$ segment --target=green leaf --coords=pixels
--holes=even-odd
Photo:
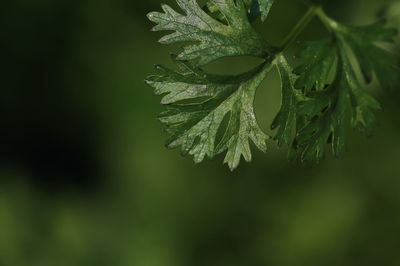
[[[261,12],[261,18],[264,22],[267,17],[271,8],[274,3],[275,0],[258,0],[259,4],[260,14]]]
[[[165,94],[162,103],[167,104],[167,110],[160,115],[160,120],[167,125],[166,130],[171,136],[167,143],[167,147],[174,148],[181,146],[183,155],[189,154],[194,156],[194,161],[199,164],[207,155],[210,159],[216,154],[227,151],[224,162],[228,164],[231,170],[235,169],[239,164],[242,155],[247,162],[252,158],[250,149],[249,138],[261,151],[266,151],[266,141],[269,137],[261,130],[256,121],[253,104],[256,90],[268,72],[272,67],[271,63],[265,63],[247,73],[237,76],[217,76],[204,73],[201,69],[194,67],[190,63],[176,61],[181,71],[174,71],[157,65],[159,74],[148,78],[147,83],[155,88],[155,94]],[[224,133],[221,140],[217,142],[217,134],[220,129],[223,118],[228,115],[229,119],[227,127],[222,129]]]
[[[379,44],[386,43],[394,44],[394,39],[397,34],[397,30],[393,28],[388,28],[385,21],[380,21],[374,24],[366,26],[356,27],[347,26],[342,24],[336,23],[333,28],[337,37],[347,44],[351,49],[357,59],[366,82],[371,82],[374,74],[375,74],[382,87],[390,89],[396,88],[400,80],[400,57],[386,49],[382,48]]]
[[[297,101],[297,94],[294,86],[297,76],[294,75],[292,69],[287,62],[284,56],[281,55],[277,57],[276,63],[281,79],[281,89],[282,93],[281,98],[281,107],[279,112],[275,118],[271,126],[271,129],[279,128],[274,138],[278,140],[278,146],[285,144],[291,145],[292,141],[293,132],[295,128],[296,121]]]
[[[322,91],[315,92],[313,96],[304,101],[299,104],[300,113],[304,115],[308,123],[298,132],[297,147],[300,151],[300,161],[305,162],[315,160],[320,161],[325,155],[325,147],[328,142],[332,142],[332,149],[335,156],[339,156],[340,153],[345,144],[345,138],[344,134],[345,124],[345,117],[347,101],[348,85],[346,78],[346,74],[343,70],[343,65],[338,66],[338,73],[335,82]]]
[[[147,15],[149,19],[157,24],[153,29],[155,31],[174,31],[173,33],[165,36],[159,42],[169,44],[179,42],[193,42],[195,44],[185,45],[183,52],[178,55],[177,60],[198,60],[197,65],[200,66],[205,65],[219,58],[229,56],[242,56],[246,55],[265,58],[268,54],[268,46],[261,36],[254,31],[247,17],[246,8],[241,0],[236,1],[232,0],[211,0],[211,2],[222,14],[226,19],[227,24],[218,21],[209,15],[197,4],[196,0],[177,0],[178,5],[185,13],[185,15],[180,14],[167,5],[161,5],[165,13],[152,12]]]
[[[350,62],[350,57],[342,43],[340,48],[343,65],[343,70],[346,75],[347,86],[348,90],[348,99],[350,99],[351,111],[352,116],[351,121],[353,128],[357,128],[360,132],[368,136],[371,135],[376,119],[372,111],[381,109],[380,103],[376,100],[365,91],[363,87],[358,80]]]
[[[363,74],[364,80],[371,83],[374,73],[383,87],[392,88],[399,84],[400,70],[398,56],[381,47],[379,43],[392,43],[396,33],[394,29],[386,28],[383,21],[368,26],[358,27],[346,26],[338,23],[323,15],[322,19],[332,32],[332,39],[309,43],[307,48],[303,50],[300,57],[307,61],[295,70],[300,76],[296,83],[296,87],[303,90],[304,95],[298,106],[298,115],[303,117],[304,121],[303,126],[299,131],[295,142],[295,146],[291,154],[296,154],[301,161],[311,161],[315,159],[318,161],[324,157],[326,144],[331,142],[333,154],[338,157],[345,146],[345,133],[347,108],[350,107],[350,116],[351,125],[365,135],[371,135],[376,119],[373,111],[380,109],[380,104],[364,90],[362,83],[358,79],[351,60],[353,54]],[[335,65],[333,83],[329,86],[332,70]]]
[[[303,90],[307,94],[314,90],[319,91],[323,89],[329,82],[329,78],[331,74],[334,65],[335,65],[337,58],[336,50],[334,48],[334,43],[329,39],[325,40],[306,43],[306,46],[303,51],[299,54],[299,58],[307,61],[303,64],[296,68],[295,71],[299,76],[296,82],[296,88]]]
[[[369,26],[357,27],[343,25],[329,18],[320,6],[324,1],[318,0],[306,1],[310,8],[279,48],[272,48],[253,29],[250,22],[261,16],[261,20],[265,20],[275,0],[210,0],[202,10],[195,0],[176,0],[185,14],[180,14],[167,5],[162,6],[164,13],[153,12],[148,15],[149,19],[157,24],[153,29],[157,31],[173,31],[161,39],[162,43],[185,42],[183,50],[179,55],[172,57],[178,67],[177,71],[156,65],[158,75],[148,77],[147,83],[155,88],[155,95],[162,95],[161,103],[168,109],[159,116],[170,136],[166,146],[172,148],[181,147],[183,155],[192,154],[196,163],[203,161],[206,156],[210,158],[226,151],[224,162],[233,170],[238,166],[242,156],[247,161],[251,161],[250,139],[261,151],[266,151],[266,141],[269,137],[261,129],[256,121],[253,104],[256,90],[273,66],[277,67],[281,81],[281,107],[270,127],[276,131],[275,136],[278,146],[286,145],[290,146],[289,155],[303,162],[318,161],[325,157],[327,144],[330,144],[334,156],[338,157],[346,146],[345,132],[348,124],[366,135],[371,135],[375,121],[374,111],[380,109],[380,104],[365,91],[365,85],[376,77],[383,87],[392,88],[397,87],[400,82],[400,60],[387,45],[392,45],[396,30],[386,27],[383,21]],[[316,14],[332,34],[329,39],[307,43],[299,56],[302,63],[293,71],[283,54],[287,47],[302,31]],[[257,56],[265,59],[264,63],[244,74],[233,76],[222,76],[205,73],[200,67],[222,57],[243,55]],[[363,75],[357,75],[360,69]]]
[[[316,160],[319,161],[324,157],[326,144],[331,143],[333,153],[337,158],[341,153],[346,144],[345,139],[346,117],[348,103],[350,103],[351,111],[351,123],[354,128],[358,128],[363,134],[371,134],[372,129],[375,122],[375,117],[372,110],[380,109],[380,104],[372,97],[367,94],[358,80],[350,60],[351,56],[346,48],[346,44],[341,40],[332,40],[332,42],[324,42],[325,47],[320,47],[316,53],[323,50],[328,54],[335,53],[335,62],[337,59],[337,65],[334,82],[330,85],[321,90],[314,90],[309,96],[304,98],[299,104],[299,115],[303,116],[306,122],[304,127],[299,130],[296,145],[297,153],[300,160],[304,162]],[[321,45],[321,43],[314,43],[313,45]],[[315,56],[309,59],[314,60]],[[326,70],[321,69],[322,73]]]
[[[264,21],[268,17],[270,10],[273,5],[275,0],[236,0],[238,1],[242,1],[248,13],[248,17],[250,21],[252,21],[259,17],[261,14],[261,20]],[[207,4],[208,7],[211,12],[216,12],[219,10],[214,1],[210,0]],[[220,20],[221,19],[225,18],[223,16],[219,16]]]

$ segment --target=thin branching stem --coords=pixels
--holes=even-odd
[[[303,31],[313,19],[319,10],[321,10],[321,7],[317,6],[310,6],[307,12],[306,13],[298,22],[293,28],[283,41],[282,43],[279,47],[278,51],[281,52],[285,51],[297,38]]]

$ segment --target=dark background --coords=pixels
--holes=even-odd
[[[146,13],[160,9],[160,0],[88,0],[83,1],[17,0],[3,2],[0,10],[2,59],[0,108],[2,116],[0,139],[0,266],[69,266],[73,265],[142,266],[241,266],[400,265],[400,143],[399,92],[388,93],[370,85],[370,90],[383,104],[385,110],[377,113],[379,123],[372,138],[368,139],[348,131],[348,151],[338,161],[330,156],[317,166],[297,166],[287,162],[285,149],[279,150],[271,141],[267,155],[253,149],[254,159],[250,164],[242,162],[238,170],[232,173],[222,163],[223,155],[195,166],[190,158],[182,158],[177,151],[167,151],[163,144],[166,137],[156,116],[162,109],[160,98],[152,96],[152,91],[142,80],[153,71],[154,62],[170,66],[169,53],[178,51],[179,46],[162,46],[156,42],[162,33],[150,33],[152,25],[145,17]],[[358,25],[369,23],[386,14],[392,23],[400,28],[400,4],[392,1],[343,0],[328,1],[326,9],[331,16],[343,22]],[[277,0],[266,23],[255,22],[255,27],[273,44],[278,44],[307,9],[297,0]],[[266,132],[279,107],[279,81],[274,71],[259,89],[255,105],[258,118]],[[206,69],[219,73],[239,73],[256,64],[257,60],[250,58],[221,59]],[[306,40],[318,39],[326,35],[320,23],[315,20],[299,39]],[[296,44],[289,53],[290,58],[298,50]],[[174,1],[165,1],[175,7]]]

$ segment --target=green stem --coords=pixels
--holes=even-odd
[[[299,21],[283,41],[278,50],[278,51],[282,52],[285,50],[292,44],[308,25],[312,20],[314,17],[321,9],[319,6],[310,6],[309,10],[307,12]]]
[[[335,31],[333,30],[338,30],[339,26],[339,24],[328,16],[324,11],[322,8],[321,8],[316,11],[316,14],[320,20],[330,32]]]

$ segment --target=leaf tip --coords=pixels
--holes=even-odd
[[[150,12],[146,14],[146,16],[151,22],[154,17],[154,12]]]

